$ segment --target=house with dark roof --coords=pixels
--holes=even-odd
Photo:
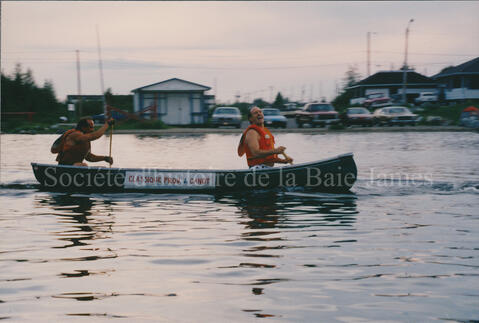
[[[439,73],[431,77],[439,84],[439,85],[447,101],[461,101],[475,99],[479,99],[479,57],[459,65],[446,68]]]
[[[207,123],[209,106],[214,104],[214,96],[204,93],[211,89],[210,87],[191,82],[176,78],[172,78],[167,80],[137,88],[131,91],[134,93],[134,111],[139,113],[150,108],[148,113],[150,117],[157,118],[166,124],[177,125],[202,124]]]
[[[362,80],[347,89],[353,91],[353,98],[350,103],[358,102],[358,99],[365,98],[368,94],[380,93],[388,97],[401,99],[403,90],[404,71],[380,71]],[[408,103],[413,103],[421,92],[437,92],[437,84],[433,79],[411,70],[406,71],[406,95]]]

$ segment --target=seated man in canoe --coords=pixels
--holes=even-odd
[[[91,162],[107,161],[110,165],[113,163],[113,158],[108,156],[98,156],[91,153],[91,146],[90,142],[99,138],[105,133],[109,126],[114,124],[114,119],[110,118],[102,127],[95,131],[94,128],[94,122],[90,117],[80,119],[75,129],[71,129],[64,133],[60,138],[56,140],[51,149],[52,153],[59,153],[56,159],[60,165],[89,166],[82,161],[85,159]]]
[[[262,110],[259,107],[255,106],[249,109],[248,118],[250,125],[244,132],[241,138],[238,148],[238,154],[241,158],[246,152],[248,166],[251,168],[260,168],[273,167],[275,163],[292,163],[293,159],[285,155],[284,156],[285,147],[281,146],[274,148],[274,137],[268,129],[264,125],[264,118]],[[285,159],[278,158],[278,154],[283,154]]]

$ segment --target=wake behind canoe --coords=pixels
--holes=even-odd
[[[278,187],[304,187],[324,192],[342,192],[347,191],[353,186],[357,176],[357,170],[352,153],[318,161],[287,166],[253,170],[249,169],[231,170],[187,170],[139,168],[112,168],[73,166],[32,163],[33,173],[42,187],[48,190],[72,192],[129,192],[146,191],[150,192],[191,191],[195,192],[277,188]]]

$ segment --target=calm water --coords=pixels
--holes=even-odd
[[[55,157],[48,152],[55,135],[1,135],[0,236],[0,319],[15,321],[53,322],[122,320],[128,322],[241,322],[265,320],[283,322],[419,322],[440,321],[473,322],[479,319],[479,133],[400,133],[319,135],[283,134],[277,136],[277,143],[288,147],[287,151],[298,163],[320,159],[351,151],[355,154],[359,179],[350,195],[321,194],[306,190],[245,192],[233,195],[123,194],[66,195],[38,190],[30,165],[31,161],[52,163]],[[117,134],[112,140],[115,165],[125,167],[228,169],[245,167],[245,161],[236,157],[237,135],[210,135],[190,137],[143,137]],[[93,153],[107,155],[109,138],[102,138],[93,144]]]

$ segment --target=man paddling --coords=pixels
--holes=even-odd
[[[286,149],[284,146],[274,147],[274,137],[268,129],[264,125],[264,116],[262,111],[259,107],[255,106],[248,111],[248,118],[250,125],[244,132],[241,138],[238,148],[238,154],[240,157],[246,153],[248,166],[251,168],[260,168],[273,167],[275,163],[292,163],[293,159],[287,157],[284,159],[278,157],[278,154],[283,154]]]
[[[91,153],[91,146],[90,142],[99,138],[103,135],[110,126],[114,124],[114,119],[111,118],[101,127],[98,130],[94,131],[94,122],[90,117],[80,119],[75,129],[68,130],[60,139],[60,142],[53,144],[58,146],[58,155],[56,159],[58,163],[63,165],[88,166],[83,160],[86,159],[87,161],[94,162],[106,161],[111,165],[113,162],[113,158],[109,156],[98,156]],[[52,152],[54,152],[54,147],[52,147]]]

